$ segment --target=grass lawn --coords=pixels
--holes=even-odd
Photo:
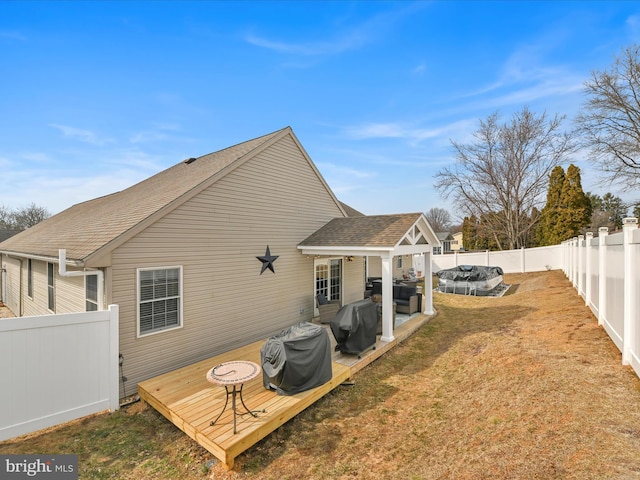
[[[630,368],[621,365],[621,355],[560,270],[531,274],[505,275],[505,281],[513,286],[502,299],[433,294],[438,315],[401,345],[355,375],[353,385],[338,388],[240,456],[233,471],[226,472],[214,457],[149,407],[138,402],[113,414],[96,415],[36,434],[0,443],[0,453],[78,453],[81,479],[206,479],[326,479],[640,479],[640,380]]]

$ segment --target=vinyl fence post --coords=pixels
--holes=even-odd
[[[571,243],[573,246],[573,251],[571,255],[571,283],[573,283],[573,287],[580,293],[580,289],[578,287],[578,252],[579,246],[578,241],[578,237],[574,237],[571,239]]]
[[[525,246],[521,247],[521,266],[520,264],[521,269],[521,273],[525,273],[526,272],[525,263]]]
[[[584,266],[585,246],[584,236],[579,234],[577,243],[578,247],[577,275],[578,291],[580,295],[584,295],[584,276],[585,270]]]
[[[624,262],[624,317],[623,350],[622,361],[623,365],[629,365],[632,363],[634,354],[633,349],[635,341],[636,331],[636,302],[634,288],[637,281],[637,256],[632,242],[633,236],[633,232],[638,226],[638,219],[630,217],[623,219]]]
[[[109,408],[111,412],[118,410],[120,406],[119,401],[119,320],[119,305],[109,305],[108,309],[109,313],[109,336],[110,334],[109,344]]]
[[[606,258],[607,260],[606,251],[606,238],[608,235],[608,227],[600,227],[598,233],[599,238],[598,259],[599,264],[598,273],[598,325],[602,326],[606,318],[607,306],[607,277]]]
[[[585,305],[590,307],[591,301],[592,277],[592,252],[593,232],[586,232],[585,249],[585,261]]]

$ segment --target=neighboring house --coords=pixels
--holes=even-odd
[[[437,237],[440,243],[440,245],[433,247],[433,254],[441,254],[452,253],[452,243],[454,239],[450,232],[436,232]]]
[[[463,242],[463,232],[461,231],[452,234],[453,239],[451,242],[451,249],[453,252],[460,251],[464,251]]]
[[[415,268],[415,263],[413,259],[413,255],[402,255],[394,257],[392,267],[392,277],[397,280],[405,278],[405,275],[409,275],[410,268]],[[372,257],[367,259],[367,278],[382,278],[382,266],[380,257]]]
[[[1,242],[19,233],[19,231],[17,230],[8,229],[4,228],[0,228],[0,242]]]
[[[364,259],[368,255],[380,256],[389,273],[392,255],[423,253],[430,266],[430,250],[438,241],[422,213],[365,217],[339,202],[289,127],[198,158],[191,158],[122,191],[76,205],[0,243],[0,266],[6,270],[6,304],[18,316],[73,312],[106,308],[110,304],[118,304],[120,313],[119,340],[128,395],[140,381],[268,337],[293,324],[311,320],[317,313],[314,298],[320,292],[345,304],[363,298],[365,287]],[[393,339],[390,301],[383,312],[383,338]],[[386,294],[391,297],[391,276],[384,275]],[[430,296],[424,301],[426,313],[432,308]]]

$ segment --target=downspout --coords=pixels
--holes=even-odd
[[[6,268],[0,268],[0,274],[1,276],[0,281],[1,285],[0,298],[0,303],[5,303],[6,299]]]
[[[97,288],[98,306],[98,310],[104,310],[104,275],[103,270],[97,269],[78,271],[66,271],[66,249],[59,249],[59,275],[65,277],[74,277],[81,276],[85,277],[91,275],[97,275]]]

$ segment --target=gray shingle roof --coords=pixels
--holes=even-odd
[[[359,216],[364,216],[364,214],[358,211],[352,207],[342,202],[340,202],[341,205],[346,214],[350,217]]]
[[[369,247],[389,247],[394,246],[400,241],[422,214],[418,213],[370,216],[339,218],[334,219],[301,242],[300,246],[354,247],[358,246]]]
[[[58,249],[66,248],[68,259],[83,260],[106,245],[124,235],[132,229],[163,210],[179,204],[202,186],[224,174],[227,168],[245,156],[256,151],[271,140],[292,131],[287,127],[272,133],[198,158],[190,162],[184,161],[122,191],[75,205],[0,243],[0,251],[20,253],[54,258],[58,256]]]

